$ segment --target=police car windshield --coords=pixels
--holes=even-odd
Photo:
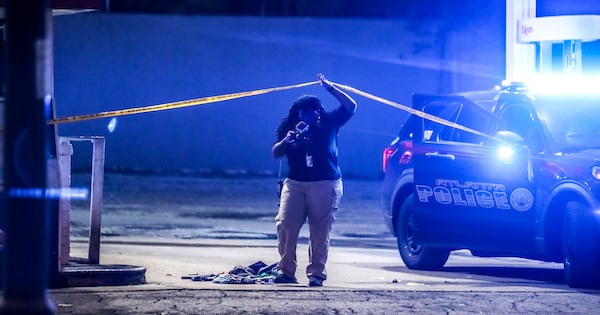
[[[546,122],[549,132],[556,142],[562,149],[569,150],[573,150],[589,148],[600,148],[600,96],[588,97],[560,97],[554,96],[547,98],[538,98],[539,109],[540,118]]]

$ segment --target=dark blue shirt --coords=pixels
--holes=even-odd
[[[286,151],[289,169],[288,178],[299,181],[335,180],[341,178],[341,171],[339,166],[338,155],[337,137],[340,127],[343,125],[352,117],[353,113],[348,111],[343,106],[339,106],[336,110],[322,114],[318,122],[310,126],[309,130],[305,136],[289,144]]]

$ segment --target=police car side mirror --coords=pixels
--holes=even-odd
[[[502,130],[497,132],[495,136],[496,138],[513,144],[517,144],[521,145],[525,144],[525,140],[521,136],[514,132],[512,131]]]

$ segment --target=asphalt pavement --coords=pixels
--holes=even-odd
[[[274,178],[212,179],[186,177],[146,176],[107,174],[102,222],[100,266],[129,266],[143,269],[144,284],[107,286],[103,281],[90,281],[48,290],[57,314],[416,314],[597,314],[600,307],[600,291],[574,290],[565,285],[561,265],[514,258],[473,258],[467,250],[454,252],[442,272],[409,271],[403,264],[396,250],[395,240],[383,225],[378,195],[379,181],[345,180],[345,195],[332,232],[332,245],[327,266],[328,278],[323,287],[308,287],[304,271],[308,257],[306,228],[301,232],[298,250],[298,284],[223,284],[181,278],[191,274],[204,275],[225,273],[237,266],[248,266],[259,261],[270,264],[278,261],[274,223],[276,201]],[[87,203],[83,201],[71,211],[71,257],[87,256]],[[108,280],[99,272],[100,277],[91,280]],[[108,272],[105,277],[120,277]]]
[[[146,267],[146,283],[138,285],[70,287],[50,290],[50,296],[58,314],[410,314],[596,314],[600,305],[600,291],[572,290],[562,282],[560,265],[517,259],[472,258],[466,250],[453,253],[447,265],[451,272],[422,272],[412,271],[403,266],[395,248],[371,248],[361,243],[353,244],[349,241],[342,246],[332,246],[328,264],[328,278],[323,287],[308,287],[303,272],[307,262],[307,245],[301,244],[298,249],[298,284],[220,284],[209,281],[193,281],[181,277],[190,274],[213,274],[227,272],[237,265],[246,266],[262,260],[266,264],[277,261],[278,255],[275,240],[242,240],[227,239],[186,240],[123,238],[102,243],[100,264],[124,264]],[[87,243],[74,241],[71,247],[72,256],[86,255]],[[451,269],[473,264],[474,259],[477,266],[472,269]],[[484,265],[497,272],[478,272]],[[540,273],[539,277],[530,275],[531,271]]]

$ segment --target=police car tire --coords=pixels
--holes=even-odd
[[[442,268],[448,259],[450,253],[449,249],[424,246],[413,242],[411,234],[412,214],[414,207],[414,194],[410,194],[403,203],[399,211],[397,219],[397,244],[400,255],[404,263],[409,269],[424,270],[438,270]]]
[[[580,202],[569,202],[566,207],[563,229],[563,242],[564,270],[566,282],[570,287],[598,289],[600,288],[600,254],[600,229],[598,225],[598,221],[593,215],[592,211],[584,204]]]

